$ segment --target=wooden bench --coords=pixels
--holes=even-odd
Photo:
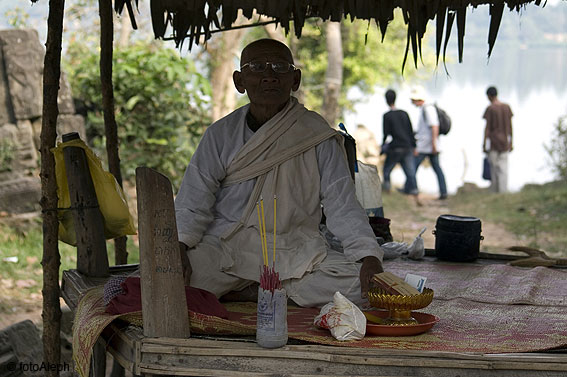
[[[235,376],[337,376],[345,375],[378,376],[423,375],[432,376],[486,376],[503,377],[564,376],[567,369],[567,354],[563,351],[543,353],[509,354],[494,354],[371,349],[304,344],[292,344],[273,350],[260,348],[251,337],[190,337],[185,301],[179,255],[177,251],[177,241],[171,184],[167,178],[151,169],[141,168],[137,170],[137,182],[140,247],[140,265],[143,294],[142,302],[143,328],[118,321],[112,323],[103,331],[94,353],[91,371],[94,376],[105,376],[104,353],[109,352],[122,367],[136,375]],[[139,265],[108,266],[105,273],[93,272],[89,263],[85,266],[78,261],[79,269],[63,271],[62,295],[68,306],[75,311],[81,297],[88,289],[103,285],[109,277],[135,271]],[[94,260],[90,249],[79,254],[79,258]],[[154,253],[157,248],[167,252]]]

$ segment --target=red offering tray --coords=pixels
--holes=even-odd
[[[417,320],[419,324],[397,325],[384,325],[372,323],[373,322],[367,320],[366,331],[366,336],[406,336],[417,335],[425,332],[432,328],[439,320],[438,317],[430,314],[418,312],[411,312],[411,316]],[[390,312],[386,311],[369,311],[369,313],[383,319],[388,318]]]

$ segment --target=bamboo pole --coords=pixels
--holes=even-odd
[[[58,203],[54,156],[49,150],[55,146],[56,138],[56,125],[59,112],[57,102],[59,89],[61,52],[64,11],[64,0],[50,0],[49,5],[47,38],[43,72],[43,95],[42,126],[40,138],[41,168],[40,172],[42,192],[41,199],[43,227],[43,254],[41,263],[43,268],[43,286],[42,290],[43,302],[42,316],[43,322],[43,344],[44,362],[48,365],[58,365],[60,361],[60,330],[61,312],[59,299],[60,295],[59,277],[60,257],[58,247],[58,222],[56,209]],[[46,376],[58,376],[59,372],[54,368],[46,371]]]

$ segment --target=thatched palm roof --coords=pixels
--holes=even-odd
[[[497,35],[503,13],[505,8],[518,11],[530,2],[540,6],[541,0],[376,0],[246,0],[239,1],[229,0],[151,0],[151,12],[153,28],[156,38],[174,39],[179,48],[188,39],[188,48],[210,38],[213,32],[231,29],[238,15],[239,9],[251,22],[251,26],[256,25],[252,19],[260,15],[273,19],[271,22],[278,24],[288,33],[292,21],[296,37],[300,37],[306,19],[314,17],[324,20],[340,21],[346,18],[368,20],[374,20],[379,27],[384,39],[388,24],[394,17],[394,8],[400,8],[407,26],[407,35],[406,58],[411,45],[415,64],[421,52],[421,41],[424,35],[428,21],[436,18],[436,51],[438,60],[442,47],[444,57],[452,27],[456,20],[459,56],[459,61],[462,61],[467,8],[489,3],[490,21],[488,36],[488,57],[491,54]],[[131,2],[139,0],[115,0],[115,9],[120,13],[126,4],[135,28]],[[169,24],[174,32],[171,38],[165,36],[166,28]]]

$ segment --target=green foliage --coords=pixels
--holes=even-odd
[[[175,187],[180,183],[185,169],[205,126],[210,123],[208,112],[210,93],[210,86],[208,80],[198,73],[193,62],[188,59],[180,58],[177,51],[163,47],[163,43],[151,43],[145,42],[114,50],[113,61],[113,77],[116,121],[118,126],[118,132],[122,172],[125,179],[133,180],[136,166],[146,166],[156,169],[169,177]],[[86,124],[88,141],[100,157],[106,155],[105,150],[104,124],[99,74],[99,52],[90,50],[77,41],[69,45],[64,67],[68,73],[74,97],[83,102],[88,110]]]
[[[558,119],[557,123],[554,126],[554,134],[552,135],[550,144],[545,146],[545,148],[548,153],[553,169],[561,180],[567,182],[567,115]]]
[[[7,10],[4,14],[4,17],[8,20],[8,24],[14,28],[19,29],[28,27],[29,19],[29,14],[23,9],[19,7],[15,7]]]

